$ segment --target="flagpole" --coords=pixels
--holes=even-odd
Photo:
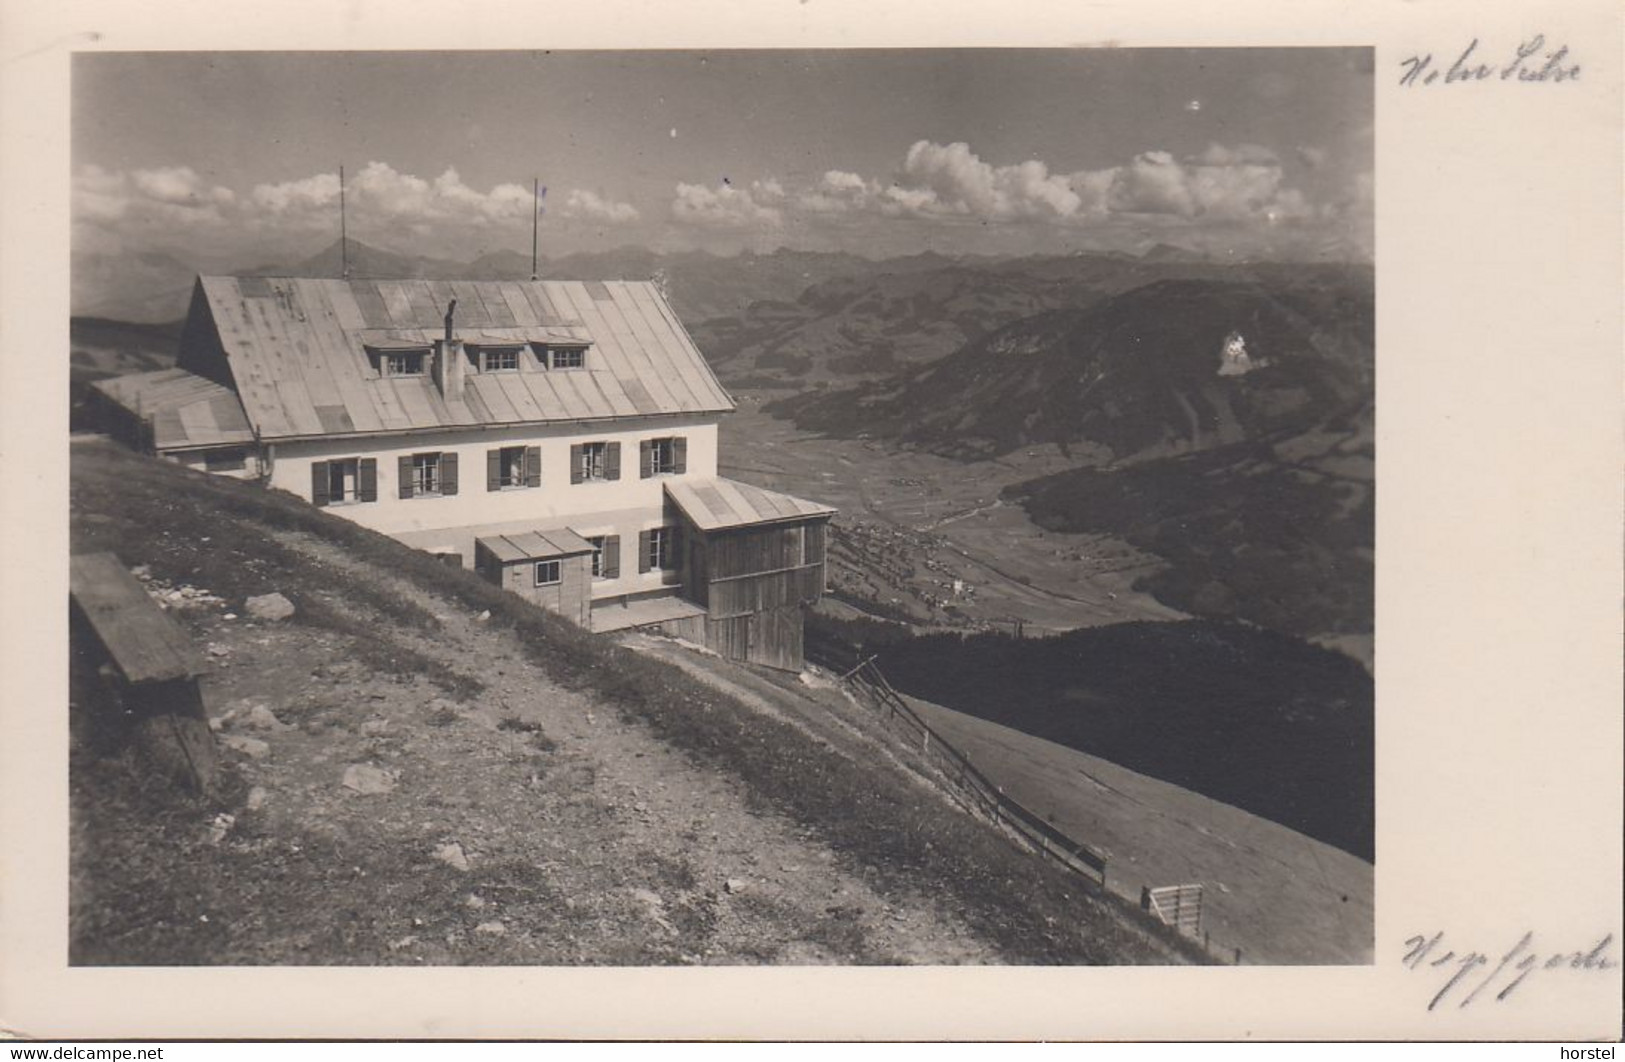
[[[341,220],[341,275],[344,280],[348,280],[350,275],[348,266],[347,247],[347,228],[345,202],[345,181],[344,168],[342,163],[339,168]]]
[[[532,266],[530,280],[534,282],[539,279],[538,260],[538,237],[540,202],[539,183],[539,177],[533,177],[533,228],[532,251]]]

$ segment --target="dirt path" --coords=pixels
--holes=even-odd
[[[1000,961],[997,954],[928,897],[882,895],[854,868],[790,821],[753,806],[736,784],[675,752],[612,708],[561,687],[527,659],[515,637],[327,543],[296,533],[276,533],[277,541],[322,565],[419,605],[439,619],[437,630],[380,629],[379,636],[485,689],[460,703],[420,677],[399,682],[351,660],[325,660],[341,648],[334,637],[294,626],[218,623],[212,633],[219,659],[253,663],[223,669],[211,703],[238,709],[222,733],[266,742],[266,754],[241,763],[247,782],[262,789],[264,804],[221,844],[263,853],[301,834],[327,841],[365,876],[368,855],[379,843],[399,850],[453,891],[401,907],[383,953],[365,961],[581,963],[975,963]],[[342,779],[357,764],[394,783],[388,792],[365,795],[344,787]],[[268,707],[288,728],[248,730],[238,723],[256,705]],[[746,697],[745,703],[772,713],[770,703]]]

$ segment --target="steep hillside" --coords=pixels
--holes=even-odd
[[[91,964],[455,964],[1027,963],[1180,962],[1197,956],[1117,898],[1080,885],[951,806],[858,735],[801,726],[576,628],[466,573],[283,495],[138,457],[104,443],[79,442],[72,453],[71,528],[75,551],[112,550],[159,588],[186,585],[213,595],[163,595],[212,662],[204,689],[227,749],[228,777],[210,801],[177,795],[122,746],[118,716],[94,711],[94,689],[73,688],[71,960]],[[296,608],[288,620],[255,620],[242,605],[249,594],[283,593]]]
[[[1110,533],[1168,561],[1167,567],[1135,584],[1169,605],[1194,615],[1240,618],[1305,637],[1371,634],[1374,608],[1374,469],[1372,409],[1368,406],[1348,417],[1334,418],[1301,433],[1113,469],[1076,468],[1009,487],[1004,496],[1019,501],[1037,524],[1050,530]]]
[[[1232,623],[1201,621],[1120,624],[1076,630],[1052,637],[1020,639],[998,634],[913,636],[897,625],[816,617],[812,645],[822,651],[878,653],[880,665],[899,691],[1074,748],[1264,817],[1369,861],[1373,852],[1373,688],[1371,676],[1352,660],[1290,637]]]
[[[1052,311],[1022,318],[936,362],[863,390],[798,397],[774,407],[805,429],[847,435],[862,432],[957,456],[988,456],[1044,442],[1079,448],[1096,461],[1122,460],[1229,444],[1288,429],[1303,429],[1370,398],[1372,323],[1370,293],[1353,284],[1299,283],[1288,287],[1251,280],[1182,279],[1156,281],[1084,308]],[[1231,333],[1242,336],[1252,371],[1221,376],[1222,351]]]

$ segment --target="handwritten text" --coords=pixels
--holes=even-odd
[[[1401,60],[1402,74],[1398,83],[1404,87],[1412,87],[1493,81],[1527,83],[1559,83],[1578,80],[1581,70],[1580,65],[1571,59],[1567,45],[1548,50],[1544,35],[1537,35],[1519,44],[1509,55],[1495,56],[1480,50],[1480,40],[1475,38],[1443,69],[1436,63],[1433,53],[1418,53]]]

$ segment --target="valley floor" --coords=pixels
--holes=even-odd
[[[1070,468],[1074,462],[1050,445],[993,460],[965,463],[922,452],[892,450],[875,441],[818,437],[760,411],[761,398],[747,394],[725,424],[720,461],[722,474],[838,507],[837,534],[832,549],[831,585],[910,617],[917,623],[1008,630],[1018,618],[1030,634],[1131,621],[1179,619],[1185,615],[1132,588],[1137,579],[1156,570],[1162,562],[1111,536],[1049,532],[1034,525],[1020,506],[1000,501],[999,492],[1008,485]],[[960,579],[970,593],[954,596],[953,580]]]

